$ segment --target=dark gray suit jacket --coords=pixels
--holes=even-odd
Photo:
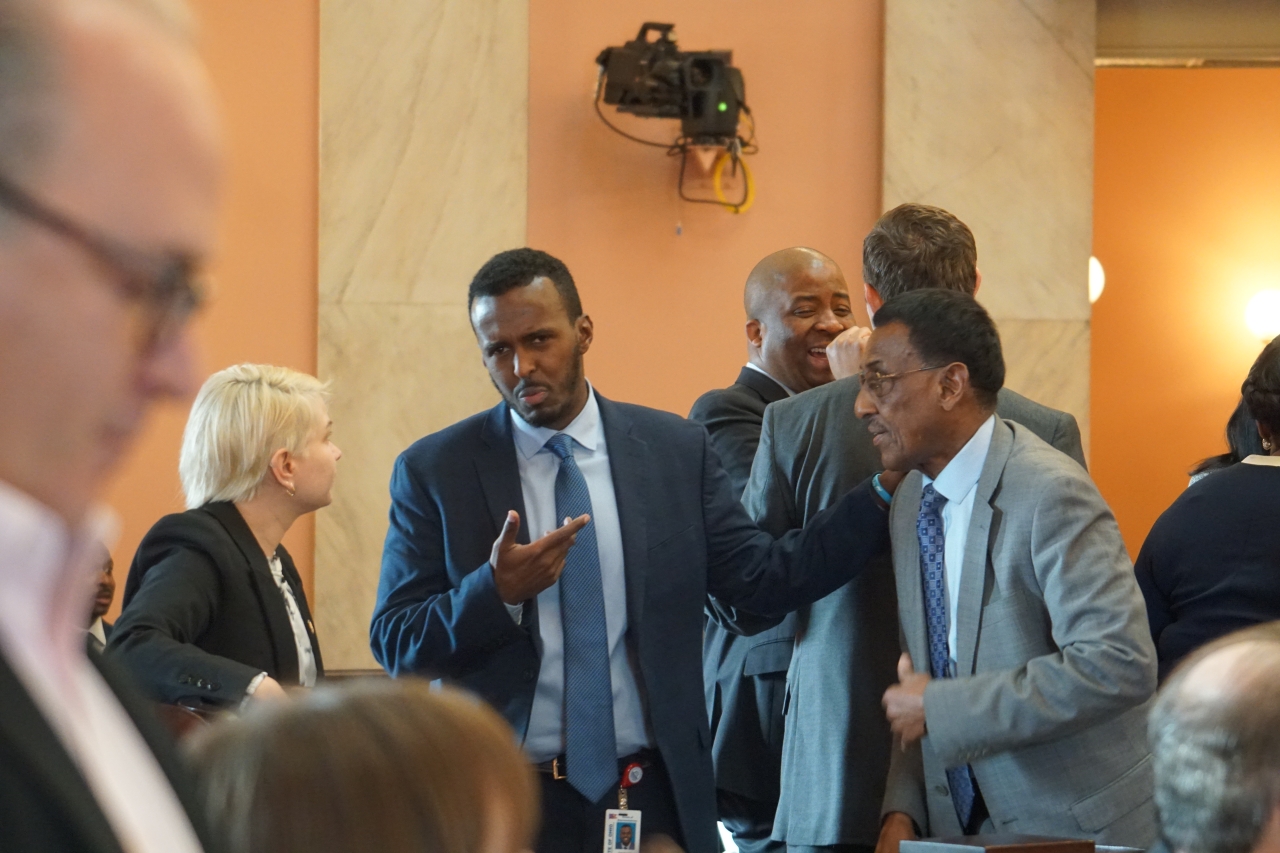
[[[713,742],[712,755],[717,787],[771,806],[778,802],[783,740],[783,703],[785,695],[785,674],[789,666],[794,638],[795,615],[788,615],[780,625],[748,638],[734,634],[712,621],[707,621],[703,646],[703,677]],[[704,393],[693,405],[689,418],[704,424],[732,482],[735,493],[740,495],[746,486],[758,444],[766,406],[788,397],[786,389],[762,372],[744,366],[733,386]]]
[[[789,675],[781,794],[773,837],[798,846],[877,843],[892,738],[880,702],[884,690],[896,680],[896,664],[900,651],[897,604],[892,563],[887,556],[873,563],[860,577],[797,614],[796,643]],[[863,422],[853,416],[859,381],[851,376],[771,405],[766,411],[760,445],[743,501],[751,515],[774,536],[805,523],[850,487],[881,469],[879,457]],[[1021,423],[1084,466],[1079,429],[1072,415],[1041,406],[1006,388],[1000,392],[997,410],[1001,417]]]
[[[0,656],[0,849],[38,853],[123,853],[121,845],[83,775],[6,660]],[[213,853],[216,848],[194,789],[169,734],[155,717],[153,707],[138,695],[118,665],[94,651],[88,655],[139,731],[175,790],[206,852]]]

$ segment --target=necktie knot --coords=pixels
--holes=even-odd
[[[547,440],[544,447],[554,454],[562,461],[572,458],[572,443],[573,439],[568,435],[564,433],[558,433]]]
[[[940,513],[942,508],[948,499],[937,491],[934,484],[930,483],[924,487],[922,495],[921,506],[921,513],[926,514]]]

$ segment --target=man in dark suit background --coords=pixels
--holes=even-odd
[[[471,319],[483,360],[504,402],[415,443],[396,462],[391,484],[392,507],[370,640],[375,656],[393,675],[417,674],[450,679],[478,693],[503,713],[541,773],[543,809],[539,853],[586,853],[600,849],[606,809],[620,807],[620,780],[628,775],[627,808],[642,810],[644,836],[668,835],[690,853],[717,852],[714,785],[701,670],[702,609],[709,593],[736,607],[779,616],[840,586],[884,549],[886,506],[865,483],[806,528],[776,542],[751,523],[702,426],[671,414],[605,399],[587,383],[582,362],[594,334],[565,264],[542,252],[521,248],[495,255],[477,274],[468,293]],[[894,489],[898,476],[886,474],[882,486]]]
[[[703,394],[694,404],[688,417],[705,425],[738,495],[744,490],[759,441],[765,408],[769,404],[833,380],[825,349],[840,333],[854,325],[850,294],[842,272],[832,259],[812,249],[797,247],[778,251],[761,260],[750,272],[743,292],[749,360],[732,386]],[[718,815],[743,853],[778,853],[784,845],[771,839],[773,818],[778,803],[783,735],[783,701],[794,636],[794,615],[775,627],[748,638],[731,633],[712,620],[707,623],[704,638],[704,681],[713,742],[712,757],[716,775]]]
[[[840,590],[797,613],[796,641],[789,673],[780,799],[773,834],[790,848],[831,848],[842,851],[869,851],[877,844],[892,740],[880,698],[897,679],[896,664],[900,652],[896,597],[891,563],[886,556]],[[804,524],[848,488],[879,469],[879,458],[864,424],[852,415],[859,389],[857,341],[870,332],[854,328],[842,334],[828,351],[837,381],[767,407],[760,444],[743,502],[762,527],[775,535]],[[886,298],[911,290],[933,286],[975,294],[981,281],[972,232],[949,212],[925,205],[904,204],[884,214],[864,241],[863,264],[864,292],[871,318]],[[1041,406],[1007,389],[1000,390],[997,411],[1002,418],[1019,422],[1084,466],[1079,430],[1073,416]]]
[[[98,574],[98,584],[89,618],[88,639],[90,649],[101,653],[112,635],[113,625],[106,622],[104,618],[113,602],[116,586],[114,575],[114,562],[112,556],[104,549],[103,562]]]
[[[189,396],[196,384],[187,319],[200,300],[191,276],[213,245],[221,171],[220,146],[207,78],[181,21],[161,14],[160,5],[97,0],[0,0],[0,400],[0,845],[6,850],[89,853],[191,853],[208,848],[201,816],[167,735],[115,666],[88,650],[85,633],[103,546],[116,526],[96,500],[154,400]]]

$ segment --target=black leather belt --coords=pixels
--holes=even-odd
[[[619,779],[626,767],[632,764],[638,764],[645,769],[661,762],[660,753],[655,749],[646,748],[627,756],[618,759],[618,765]],[[563,754],[549,761],[538,763],[533,766],[536,771],[550,775],[556,780],[567,780],[565,756]]]

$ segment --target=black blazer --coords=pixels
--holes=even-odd
[[[792,613],[778,626],[749,637],[737,636],[710,619],[705,626],[703,649],[703,676],[713,744],[712,753],[717,788],[773,806],[778,801],[784,727],[785,678],[793,650],[796,618]],[[704,424],[732,482],[735,494],[741,494],[747,485],[759,441],[766,406],[789,396],[781,385],[756,369],[744,367],[732,386],[703,394],[693,405],[689,418]]]
[[[0,848],[28,853],[123,853],[122,848],[83,776],[5,659],[0,656]],[[206,852],[215,850],[192,785],[169,737],[145,700],[138,696],[118,666],[94,652],[89,657],[141,733],[176,792]]]
[[[1135,572],[1146,603],[1150,629],[1157,649],[1159,676],[1162,681],[1182,658],[1202,645],[1238,629],[1280,618],[1280,477],[1280,467],[1239,463],[1211,474],[1187,488],[1153,525],[1135,563]]]
[[[842,585],[888,545],[886,515],[864,483],[805,529],[776,542],[748,518],[702,426],[666,412],[609,401],[597,394],[621,524],[628,614],[627,638],[650,727],[669,774],[688,852],[713,853],[719,848],[708,722],[703,701],[701,650],[704,602],[709,591],[734,605],[781,615]],[[417,674],[451,679],[481,695],[497,708],[523,739],[540,669],[536,598],[524,604],[521,624],[516,624],[496,592],[488,555],[510,508],[525,516],[509,409],[502,404],[416,442],[397,459],[391,481],[392,508],[370,638],[375,657],[394,675]],[[520,527],[520,541],[528,542],[527,526]]]
[[[123,609],[108,644],[108,654],[117,656],[152,697],[161,702],[217,707],[240,703],[252,678],[262,671],[286,686],[299,683],[299,662],[288,612],[261,547],[233,503],[217,503],[162,518],[145,536],[136,553],[124,590]],[[299,576],[284,546],[276,551],[305,623],[314,650],[318,675],[324,675],[320,650]]]

